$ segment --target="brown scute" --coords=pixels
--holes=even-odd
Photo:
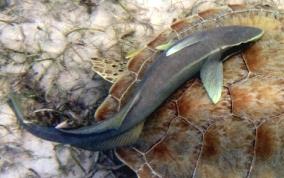
[[[281,22],[277,19],[276,20],[275,15],[273,12],[269,11],[262,11],[254,9],[253,10],[245,11],[241,12],[243,13],[229,14],[225,16],[222,16],[217,19],[219,24],[222,26],[229,25],[241,25],[252,26],[260,28],[266,31],[269,30],[277,30],[282,26]]]
[[[174,31],[169,28],[170,29],[167,29],[162,32],[153,40],[147,44],[147,47],[154,51],[157,51],[156,47],[161,45],[169,43],[171,39],[175,38],[177,35]]]
[[[138,73],[141,68],[141,67],[145,62],[146,61],[155,54],[154,53],[154,52],[148,48],[146,47],[142,49],[139,54],[136,55],[132,57],[129,61],[127,65],[127,69],[130,71],[135,72],[133,73]]]
[[[109,91],[110,95],[112,95],[114,98],[121,99],[122,97],[125,93],[131,84],[135,82],[137,80],[136,78],[136,74],[130,71],[125,71],[116,81],[112,86]]]
[[[234,83],[235,83],[244,79],[248,76],[249,72],[249,71],[247,68],[246,64],[241,55],[235,55],[223,62],[223,71],[224,75],[223,84],[224,86],[228,87]]]
[[[202,20],[198,15],[194,15],[178,21],[174,23],[170,26],[172,30],[176,31],[175,32],[179,34],[195,24],[197,24],[201,22]]]
[[[219,25],[214,21],[205,21],[207,22],[200,23],[192,27],[188,28],[185,27],[185,29],[179,33],[177,41],[178,39],[182,39],[190,35],[200,31],[203,30],[213,28],[217,26],[215,25]]]
[[[209,125],[213,123],[224,119],[231,115],[231,99],[229,95],[227,90],[224,88],[221,99],[216,105],[213,104],[205,90],[200,82],[195,82],[189,89],[185,91],[183,95],[177,100],[178,115],[183,118],[192,123],[199,129],[204,131]]]
[[[217,7],[213,9],[209,9],[198,13],[199,16],[203,19],[209,20],[214,19],[215,19],[219,16],[226,14],[232,11],[228,6],[224,6],[220,7]]]
[[[140,165],[143,165],[144,163],[143,156],[144,155],[139,152],[138,152],[134,149],[123,149],[128,147],[122,147],[122,149],[119,149],[114,153],[118,156],[116,157],[126,158],[121,160],[124,162],[126,162],[131,164],[131,167],[134,167],[135,169],[139,169]],[[136,157],[140,158],[141,159],[137,160],[137,162],[134,161],[138,158]]]
[[[109,118],[115,114],[118,111],[119,107],[119,101],[113,97],[109,95],[100,106],[96,111],[94,116],[97,121],[101,121]]]
[[[276,153],[276,146],[279,141],[280,141],[277,135],[277,133],[275,133],[274,128],[268,125],[269,122],[265,122],[261,124],[260,125],[257,129],[256,146],[256,152],[259,159],[263,160],[267,160],[271,157]]]
[[[175,101],[183,95],[185,91],[189,89],[195,82],[199,82],[198,79],[197,80],[195,76],[194,78],[188,81],[177,89],[177,91],[172,94],[169,98],[169,100],[174,101]]]
[[[142,168],[141,168],[137,171],[137,175],[142,178],[144,177],[159,178],[161,177],[159,176],[154,172],[153,171],[149,166],[148,164],[143,164]]]
[[[274,10],[276,13],[277,9],[277,8],[273,6],[269,5],[261,5],[263,4],[252,5],[236,4],[230,4],[227,6],[235,12],[239,11],[240,12],[248,11],[253,10],[257,10],[258,13],[260,9],[261,10],[265,10],[273,12]]]
[[[263,120],[263,119],[268,118],[274,117],[280,114],[284,113],[284,79],[280,79],[276,77],[257,76],[253,76],[241,82],[235,84],[230,87],[230,91],[232,100],[233,113],[237,116],[242,118],[251,120],[253,123],[257,124]]]
[[[255,154],[254,168],[251,173],[251,177],[263,177],[266,175],[272,177],[283,177],[283,172],[284,152],[283,147],[284,149],[284,135],[283,131],[284,125],[284,118],[282,114],[280,116],[267,120],[259,125],[257,128],[257,133],[255,150],[256,156]]]
[[[234,12],[241,11],[247,11],[248,9],[255,8],[255,6],[251,6],[242,4],[228,4],[228,7],[234,11]]]
[[[284,36],[282,35],[277,34],[277,31],[267,31],[264,36],[262,41],[258,42],[243,53],[243,56],[247,64],[249,70],[255,74],[260,75],[266,75],[279,76],[279,77],[283,76],[284,68],[283,52],[284,50]]]
[[[177,116],[176,105],[174,102],[168,102],[164,105],[163,105],[156,110],[156,112],[150,115],[149,118],[156,118],[154,119],[150,119],[146,120],[145,125],[141,134],[140,138],[136,144],[136,149],[140,151],[138,152],[143,152],[145,153],[149,151],[152,147],[154,143],[158,143],[164,137],[167,132],[172,119],[173,119]]]
[[[140,80],[142,79],[145,73],[148,68],[152,63],[159,55],[161,53],[155,53],[153,56],[149,57],[141,67],[139,72],[138,73],[138,77],[136,77]]]
[[[200,157],[196,172],[196,177],[237,177],[246,177],[250,170],[250,166],[253,159],[254,153],[255,128],[253,124],[247,120],[243,120],[232,116],[225,120],[211,125],[208,129],[204,135],[204,140]],[[211,172],[214,171],[214,174]]]
[[[257,7],[255,8],[259,9],[263,9],[269,11],[276,11],[279,9],[276,7],[271,5],[265,4],[267,5],[263,4],[265,5],[259,4],[255,6]]]
[[[202,24],[202,26],[204,30],[207,29],[215,28],[219,26],[219,25],[216,21],[212,20],[209,20],[211,21],[207,21]],[[197,30],[199,29],[195,29]],[[194,31],[196,32],[198,31]],[[199,30],[200,32],[200,29]]]
[[[134,92],[137,87],[137,83],[135,82],[133,83],[129,86],[128,87],[126,91],[125,91],[123,96],[122,94],[122,98],[120,100],[120,108],[121,108],[126,105],[133,96]]]
[[[207,158],[203,158],[206,160],[207,159],[214,159],[218,158],[221,153],[222,153],[220,140],[220,135],[216,134],[217,133],[212,134],[209,129],[205,134],[204,142],[202,150],[202,156]]]
[[[202,133],[183,119],[176,117],[171,123],[167,133],[164,138],[151,149],[145,156],[146,162],[150,165],[152,169],[156,172],[162,177],[191,177],[193,174],[195,166],[195,163],[198,158],[200,152],[202,140]],[[179,142],[174,141],[179,139]]]

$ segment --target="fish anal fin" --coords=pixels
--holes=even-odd
[[[220,52],[216,52],[210,55],[201,68],[200,72],[200,76],[204,87],[210,98],[213,102],[215,104],[220,100],[222,92],[223,84],[223,65],[221,57],[221,50]]]
[[[114,137],[108,138],[101,141],[90,142],[82,143],[75,145],[72,146],[78,147],[89,150],[96,151],[104,150],[109,149],[117,148],[133,144],[138,140],[141,133],[144,125],[144,121],[143,121],[136,126],[125,132]]]

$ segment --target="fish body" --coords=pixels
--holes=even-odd
[[[243,50],[249,46],[263,35],[264,31],[258,28],[245,26],[226,26],[224,27],[219,27],[195,33],[177,42],[159,56],[151,65],[146,72],[128,103],[116,114],[111,118],[96,125],[72,130],[60,130],[53,128],[39,126],[35,124],[26,122],[23,115],[19,113],[21,109],[14,109],[21,107],[15,95],[11,94],[11,105],[24,128],[33,134],[41,138],[52,141],[70,144],[88,150],[101,150],[114,148],[134,143],[138,138],[142,130],[145,119],[149,115],[159,106],[181,85],[191,78],[200,71],[201,79],[206,90],[213,103],[217,103],[221,96],[223,80],[223,69],[222,62],[231,56]]]

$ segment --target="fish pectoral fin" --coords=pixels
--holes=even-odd
[[[204,40],[204,37],[200,35],[192,34],[190,38],[186,38],[183,40],[171,46],[166,53],[166,56],[169,56],[187,47],[191,46],[200,42]]]
[[[210,98],[213,102],[215,104],[220,100],[222,92],[223,84],[223,65],[221,57],[221,50],[220,52],[216,52],[210,56],[208,58],[205,62],[201,68],[200,75],[203,85],[208,94]]]

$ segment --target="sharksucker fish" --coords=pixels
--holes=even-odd
[[[263,30],[258,28],[245,26],[224,26],[201,31],[193,34],[175,43],[161,54],[151,65],[140,82],[129,102],[117,113],[112,117],[95,125],[71,130],[63,130],[50,127],[43,127],[25,120],[21,107],[19,96],[11,91],[9,102],[17,117],[26,130],[35,135],[46,140],[70,144],[74,146],[89,150],[101,150],[110,149],[127,145],[134,143],[139,137],[142,130],[145,119],[149,115],[169,97],[178,87],[191,78],[200,71],[200,75],[203,85],[207,92],[213,103],[217,103],[220,99],[223,85],[223,66],[222,62],[231,56],[243,50],[259,39],[264,34]]]

